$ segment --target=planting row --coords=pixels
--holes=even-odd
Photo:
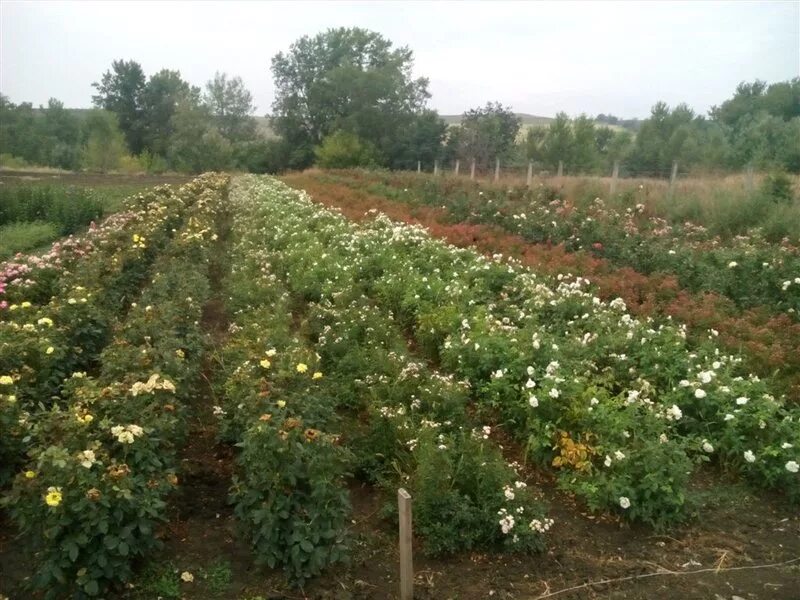
[[[786,409],[783,399],[773,396],[769,381],[744,373],[739,358],[723,354],[716,346],[713,331],[690,350],[683,326],[632,317],[620,299],[607,303],[596,297],[585,280],[568,276],[545,280],[510,260],[490,260],[432,239],[422,228],[399,225],[381,217],[361,228],[316,205],[301,193],[283,198],[273,210],[271,225],[281,231],[268,231],[266,239],[288,239],[300,248],[313,248],[320,237],[325,246],[308,255],[304,277],[310,293],[320,293],[326,282],[350,274],[411,333],[426,357],[460,379],[468,381],[476,402],[526,444],[529,456],[557,469],[562,485],[581,495],[592,508],[610,508],[657,525],[682,518],[686,513],[686,486],[693,462],[713,460],[759,484],[782,489],[796,496],[800,490],[797,466],[800,437],[797,409]]]
[[[367,179],[358,187],[359,178],[345,179],[340,175],[306,173],[285,177],[290,183],[313,191],[315,200],[329,206],[341,207],[350,217],[361,220],[368,209],[378,207],[396,219],[425,225],[435,235],[461,247],[474,247],[487,254],[500,253],[516,256],[525,264],[542,274],[579,273],[591,280],[601,298],[608,300],[622,296],[633,315],[670,316],[686,324],[690,343],[710,329],[719,331],[718,342],[721,347],[744,354],[750,369],[759,374],[774,376],[777,389],[788,391],[796,400],[800,395],[800,355],[796,352],[800,331],[800,324],[787,313],[775,315],[764,307],[739,310],[730,299],[715,293],[691,293],[680,287],[674,276],[661,273],[646,276],[627,267],[615,267],[607,260],[585,251],[570,252],[560,245],[530,243],[520,236],[503,230],[494,225],[450,223],[453,219],[446,206],[433,208],[413,203],[413,196],[395,189],[403,198],[391,201],[387,196],[365,193],[364,188],[380,189],[369,184],[373,175],[363,174]],[[343,185],[333,180],[347,182]]]
[[[800,239],[787,239],[767,241],[758,229],[724,240],[690,221],[674,225],[655,215],[633,193],[622,210],[584,190],[583,197],[568,199],[557,189],[543,186],[530,190],[523,188],[508,189],[497,186],[480,186],[467,182],[409,174],[386,174],[370,175],[358,173],[353,183],[390,198],[413,204],[447,208],[455,221],[497,225],[532,242],[563,244],[569,251],[586,250],[607,259],[617,265],[631,267],[642,274],[661,273],[675,274],[681,286],[693,292],[712,291],[728,297],[740,308],[764,306],[777,313],[789,314],[797,321],[800,317]],[[345,175],[340,181],[349,182]]]
[[[95,372],[99,353],[109,341],[113,323],[125,315],[130,302],[151,272],[153,261],[169,241],[182,221],[187,208],[195,202],[197,184],[190,184],[175,192],[166,186],[130,199],[124,211],[109,218],[82,238],[58,243],[43,257],[26,257],[14,262],[4,263],[0,285],[4,298],[0,312],[0,392],[4,400],[0,417],[6,433],[0,440],[0,485],[4,484],[15,469],[34,433],[32,414],[57,404],[63,382],[74,372]]]
[[[26,460],[2,502],[19,530],[21,542],[33,552],[37,565],[29,583],[53,597],[82,597],[106,594],[130,578],[133,563],[159,545],[155,531],[165,515],[165,498],[177,483],[175,453],[185,432],[184,412],[196,386],[205,342],[200,326],[201,309],[209,294],[208,261],[218,215],[223,209],[228,177],[205,174],[172,196],[166,190],[160,193],[175,200],[151,207],[163,222],[179,223],[179,214],[185,211],[185,222],[159,250],[152,245],[154,231],[125,232],[127,252],[151,251],[154,257],[141,293],[129,286],[123,295],[118,287],[92,288],[96,291],[65,302],[68,306],[81,305],[111,320],[103,311],[109,302],[125,306],[124,314],[108,333],[110,340],[89,370],[67,373],[59,394],[49,405],[38,406],[32,396],[26,404]],[[11,395],[26,395],[24,373],[34,368],[26,364],[8,375]],[[92,270],[97,253],[75,264],[75,273]],[[61,314],[50,312],[54,331],[68,327]],[[61,349],[65,357],[80,353],[80,346],[68,345]],[[106,267],[113,272],[122,259],[111,256]],[[98,249],[111,244],[97,243]]]
[[[283,566],[292,582],[300,582],[343,557],[348,547],[349,502],[344,475],[350,470],[393,491],[401,483],[415,493],[415,525],[429,553],[438,554],[472,548],[536,549],[542,546],[542,535],[551,525],[521,479],[489,439],[489,428],[474,429],[467,414],[468,394],[464,384],[438,374],[411,359],[402,333],[388,311],[377,307],[363,295],[363,286],[345,272],[334,278],[335,263],[327,259],[324,230],[296,245],[285,237],[297,233],[280,207],[295,194],[270,180],[247,178],[235,183],[230,197],[236,214],[233,271],[229,292],[235,323],[221,362],[225,365],[222,385],[225,404],[217,409],[224,439],[240,443],[239,476],[234,484],[233,498],[258,560],[271,566]],[[512,532],[515,518],[526,523]]]

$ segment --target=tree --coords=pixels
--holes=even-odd
[[[555,169],[558,165],[560,161],[567,165],[573,164],[573,160],[574,137],[569,117],[565,112],[559,112],[550,124],[544,144],[544,162],[550,168]]]
[[[527,129],[525,140],[525,154],[528,159],[541,164],[544,160],[544,154],[545,142],[548,132],[548,128],[543,126],[532,126]]]
[[[200,89],[183,80],[179,71],[163,69],[149,78],[141,94],[141,101],[142,117],[144,125],[143,138],[143,145],[153,154],[163,157],[167,154],[171,137],[174,131],[172,121],[178,105],[182,102],[196,105],[200,104]]]
[[[427,78],[412,79],[413,53],[406,47],[393,48],[392,42],[375,32],[359,28],[337,28],[311,37],[305,36],[296,41],[287,53],[280,52],[271,60],[277,95],[273,105],[273,123],[276,131],[295,149],[294,166],[307,166],[313,158],[313,148],[337,129],[347,131],[374,145],[384,158],[392,155],[391,149],[400,131],[409,126],[412,116],[422,110],[429,96]]]
[[[226,138],[232,142],[251,140],[255,135],[255,122],[251,116],[256,107],[252,104],[252,94],[248,91],[240,77],[229,78],[227,74],[216,72],[214,79],[207,82],[204,100],[208,106],[218,129]]]
[[[479,167],[487,167],[498,158],[503,159],[513,150],[521,124],[521,119],[513,113],[510,107],[505,107],[500,103],[488,102],[485,106],[472,109],[464,113],[462,120],[454,137],[457,142],[457,156],[469,160],[474,159]]]
[[[64,108],[63,102],[51,97],[46,108],[39,107],[42,113],[41,127],[43,146],[39,155],[44,159],[45,164],[65,169],[74,169],[78,167],[80,159],[79,147],[81,131],[81,126],[77,117],[71,112]]]
[[[597,133],[594,121],[586,115],[584,113],[572,121],[573,143],[570,166],[571,170],[576,173],[589,173],[594,171],[599,165],[599,154],[597,149],[596,138]]]
[[[119,126],[123,133],[130,151],[137,155],[144,149],[144,138],[146,127],[144,122],[143,97],[145,86],[145,76],[140,64],[134,61],[115,60],[112,64],[112,69],[103,74],[100,83],[96,82],[91,85],[99,92],[91,97],[95,106],[116,113],[119,122]]]
[[[117,117],[113,112],[97,109],[90,112],[85,121],[84,130],[87,140],[83,150],[83,165],[90,170],[104,172],[118,168],[126,152],[123,135],[120,130]]]
[[[10,154],[29,162],[36,163],[40,161],[40,153],[41,145],[39,139],[39,134],[36,127],[36,120],[31,103],[23,103],[16,105],[9,100],[7,96],[0,95],[0,152]]]
[[[212,170],[225,170],[232,164],[233,148],[229,141],[214,127],[207,107],[196,105],[190,102],[182,102],[178,106],[172,120],[173,133],[168,152],[168,158],[171,165],[177,170],[197,173]]]
[[[418,160],[423,164],[432,164],[434,160],[440,158],[442,151],[442,144],[447,131],[447,125],[434,110],[424,110],[412,116],[409,122],[398,130],[397,135],[393,142],[389,147],[388,166],[395,169],[415,169]]]

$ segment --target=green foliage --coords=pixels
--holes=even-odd
[[[114,60],[111,68],[102,75],[100,82],[96,82],[91,85],[98,91],[92,98],[95,107],[114,113],[117,117],[120,129],[123,133],[128,147],[134,154],[138,154],[144,149],[145,123],[143,116],[143,96],[146,85],[145,75],[140,64],[134,61]]]
[[[87,117],[85,128],[87,139],[83,152],[83,166],[90,170],[106,173],[119,167],[125,154],[125,145],[123,137],[120,131],[115,113],[102,110],[92,110]]]
[[[255,107],[252,102],[252,96],[240,77],[230,77],[226,74],[217,72],[212,80],[207,82],[204,99],[216,126],[224,137],[233,143],[252,139],[255,135],[255,123],[250,115],[254,112]]]
[[[350,513],[348,493],[342,485],[341,475],[346,453],[323,435],[310,440],[299,423],[281,420],[278,424],[260,423],[245,432],[238,462],[244,474],[234,479],[232,498],[236,504],[235,513],[244,525],[253,545],[257,562],[273,568],[282,566],[292,583],[301,584],[309,578],[320,574],[324,568],[345,558],[345,540],[342,536]]]
[[[426,78],[412,79],[413,52],[406,47],[393,48],[391,42],[378,33],[359,28],[336,28],[312,37],[305,36],[296,41],[287,53],[279,52],[272,60],[272,70],[276,87],[276,98],[273,104],[273,124],[276,130],[295,151],[289,165],[294,168],[309,166],[313,157],[313,149],[338,130],[344,130],[375,146],[382,157],[390,164],[394,159],[392,148],[410,125],[415,114],[420,112],[429,96]],[[408,159],[399,153],[397,160]]]
[[[173,117],[179,104],[184,102],[198,105],[200,93],[199,88],[192,86],[183,80],[179,71],[163,69],[157,73],[151,75],[141,92],[141,104],[144,138],[141,156],[146,156],[146,168],[148,172],[157,172],[151,168],[153,157],[166,156],[174,129]],[[157,169],[162,165],[155,164]]]
[[[377,151],[372,145],[353,134],[342,131],[337,131],[324,139],[321,145],[314,149],[318,166],[325,168],[345,168],[374,166],[377,161]]]
[[[233,148],[228,140],[215,128],[210,123],[210,117],[208,111],[205,107],[184,103],[179,105],[172,119],[174,133],[171,138],[168,154],[169,162],[178,170],[198,173],[213,170],[224,170],[230,166],[233,158]]]
[[[51,223],[58,235],[68,235],[74,233],[81,227],[87,225],[93,220],[98,220],[104,211],[104,204],[93,191],[80,188],[67,188],[56,186],[33,185],[33,186],[0,187],[0,225],[23,222],[40,221]]]
[[[779,203],[791,204],[795,197],[795,193],[793,189],[793,181],[786,173],[779,171],[774,171],[766,176],[761,186],[761,194],[768,200]]]
[[[234,147],[234,162],[237,167],[250,173],[268,173],[273,174],[283,172],[288,168],[290,163],[291,149],[286,142],[278,138],[262,139],[237,143]]]
[[[436,556],[471,550],[492,548],[515,552],[541,551],[544,545],[540,530],[529,524],[536,519],[545,527],[547,523],[541,505],[533,499],[527,486],[505,462],[496,447],[469,433],[441,436],[431,429],[422,429],[413,452],[415,463],[406,484],[414,499],[414,530],[423,537],[425,554]],[[504,520],[509,530],[504,532],[499,523]]]
[[[0,225],[0,260],[4,260],[19,252],[29,251],[55,240],[59,235],[53,223],[34,221],[30,222]]]
[[[500,102],[494,103],[488,102],[485,107],[478,107],[465,112],[460,125],[449,132],[448,144],[456,156],[466,160],[474,159],[479,167],[487,168],[496,158],[504,159],[513,149],[522,120],[514,114],[509,107],[504,107]]]

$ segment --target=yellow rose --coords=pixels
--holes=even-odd
[[[283,400],[278,400],[277,402],[277,406],[280,408],[284,408],[286,406],[286,402]]]
[[[271,364],[271,362],[267,359],[262,359],[259,363],[262,368],[266,369],[270,368]]]
[[[62,499],[61,488],[54,487],[50,487],[45,497],[45,502],[48,506],[55,507],[61,504]]]
[[[30,470],[29,470],[25,472],[24,475],[26,479],[32,479],[36,477],[36,473],[34,471]]]
[[[12,377],[7,375],[2,375],[4,376],[0,376],[0,385],[12,385],[13,381]]]
[[[25,301],[21,303],[21,307],[23,308],[27,308],[31,307],[31,302],[27,301]]]
[[[54,347],[50,346],[46,349],[46,354],[50,355],[51,354],[54,352]]]
[[[308,369],[308,366],[304,363],[299,363],[296,367],[297,372],[301,373],[305,373]]]
[[[323,376],[322,372],[321,372],[318,371],[313,374],[312,379],[317,380],[317,379],[321,379]]]

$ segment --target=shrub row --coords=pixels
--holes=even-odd
[[[444,369],[470,382],[479,405],[494,412],[529,448],[529,456],[556,468],[562,485],[580,494],[591,507],[613,509],[635,519],[661,525],[686,517],[686,490],[692,461],[715,459],[756,482],[798,494],[800,479],[797,475],[798,413],[770,394],[770,382],[742,372],[739,358],[722,354],[715,345],[713,332],[693,350],[687,346],[685,328],[665,321],[632,318],[621,300],[601,302],[582,279],[569,276],[544,280],[510,260],[489,260],[431,239],[421,228],[402,226],[381,217],[361,228],[316,207],[302,193],[282,198],[281,210],[292,215],[291,236],[323,232],[327,245],[346,249],[350,257],[338,260],[339,270],[355,271],[354,280],[367,282],[372,294],[408,328],[432,361],[440,361]],[[309,261],[319,262],[319,251]]]
[[[101,353],[96,377],[80,372],[72,373],[62,392],[64,401],[38,416],[26,468],[16,475],[12,489],[2,501],[19,529],[22,542],[33,551],[37,568],[30,582],[33,587],[44,589],[49,597],[86,597],[108,593],[130,578],[134,562],[157,546],[156,528],[165,515],[165,497],[177,484],[175,452],[186,430],[183,417],[185,403],[190,402],[199,372],[204,345],[200,324],[202,307],[209,295],[207,263],[217,215],[221,211],[228,177],[212,174],[199,178],[182,191],[197,199],[189,210],[187,223],[154,261],[152,278],[114,331],[112,341]]]

